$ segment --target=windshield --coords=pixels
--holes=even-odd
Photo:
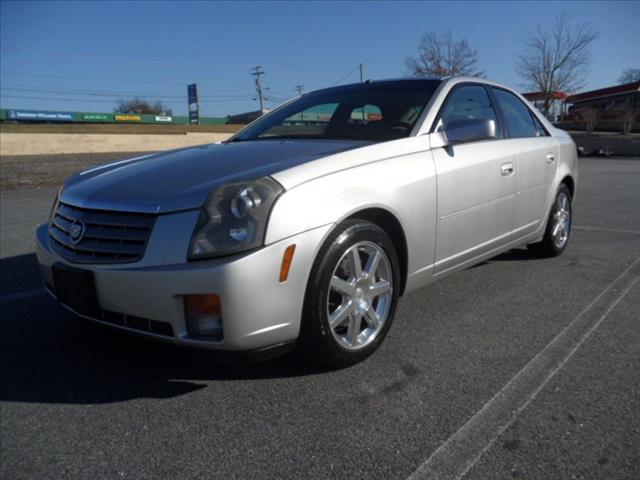
[[[308,94],[265,116],[231,139],[231,141],[297,139],[348,139],[378,142],[392,140],[408,136],[440,82],[436,80],[424,80],[422,81],[400,81],[363,84],[324,90]]]

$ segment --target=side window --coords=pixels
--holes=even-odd
[[[292,116],[285,119],[279,124],[273,126],[261,134],[259,138],[267,138],[277,136],[295,135],[298,136],[322,136],[324,133],[338,106],[337,102],[328,104],[321,104],[313,106]]]
[[[446,129],[448,123],[453,120],[466,119],[492,119],[496,124],[496,138],[502,138],[495,111],[490,99],[484,87],[475,85],[469,85],[456,88],[449,96],[441,113],[437,126],[437,130]]]
[[[512,138],[525,138],[538,136],[538,130],[535,124],[532,116],[527,106],[515,95],[507,91],[493,87],[493,92],[500,107],[503,113],[505,123]]]
[[[533,120],[536,127],[537,132],[537,136],[542,137],[549,136],[549,135],[546,130],[538,119],[535,115],[535,114],[531,113],[531,116]]]

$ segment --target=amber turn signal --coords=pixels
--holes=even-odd
[[[293,245],[288,246],[284,252],[280,271],[279,280],[281,283],[287,280],[293,257],[295,250],[296,244],[291,244]]]
[[[221,304],[219,296],[215,294],[201,294],[197,295],[187,295],[183,296],[185,317],[188,335],[196,337],[206,337],[217,341],[222,340],[223,334],[221,311]]]
[[[184,295],[184,308],[186,314],[197,314],[220,315],[220,299],[218,295],[214,294],[203,294],[199,295]]]

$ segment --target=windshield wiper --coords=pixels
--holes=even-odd
[[[251,139],[254,140],[295,140],[299,139],[316,140],[340,140],[344,139],[349,140],[359,140],[353,137],[341,135],[278,135],[274,136],[258,137]]]
[[[273,136],[257,137],[253,139],[258,140],[283,140],[298,139],[302,139],[317,138],[317,137],[298,135],[275,135],[277,136]]]

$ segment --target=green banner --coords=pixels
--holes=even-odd
[[[95,113],[91,113],[87,114],[82,114],[81,116],[81,120],[86,121],[92,121],[107,122],[112,120],[112,115]]]

